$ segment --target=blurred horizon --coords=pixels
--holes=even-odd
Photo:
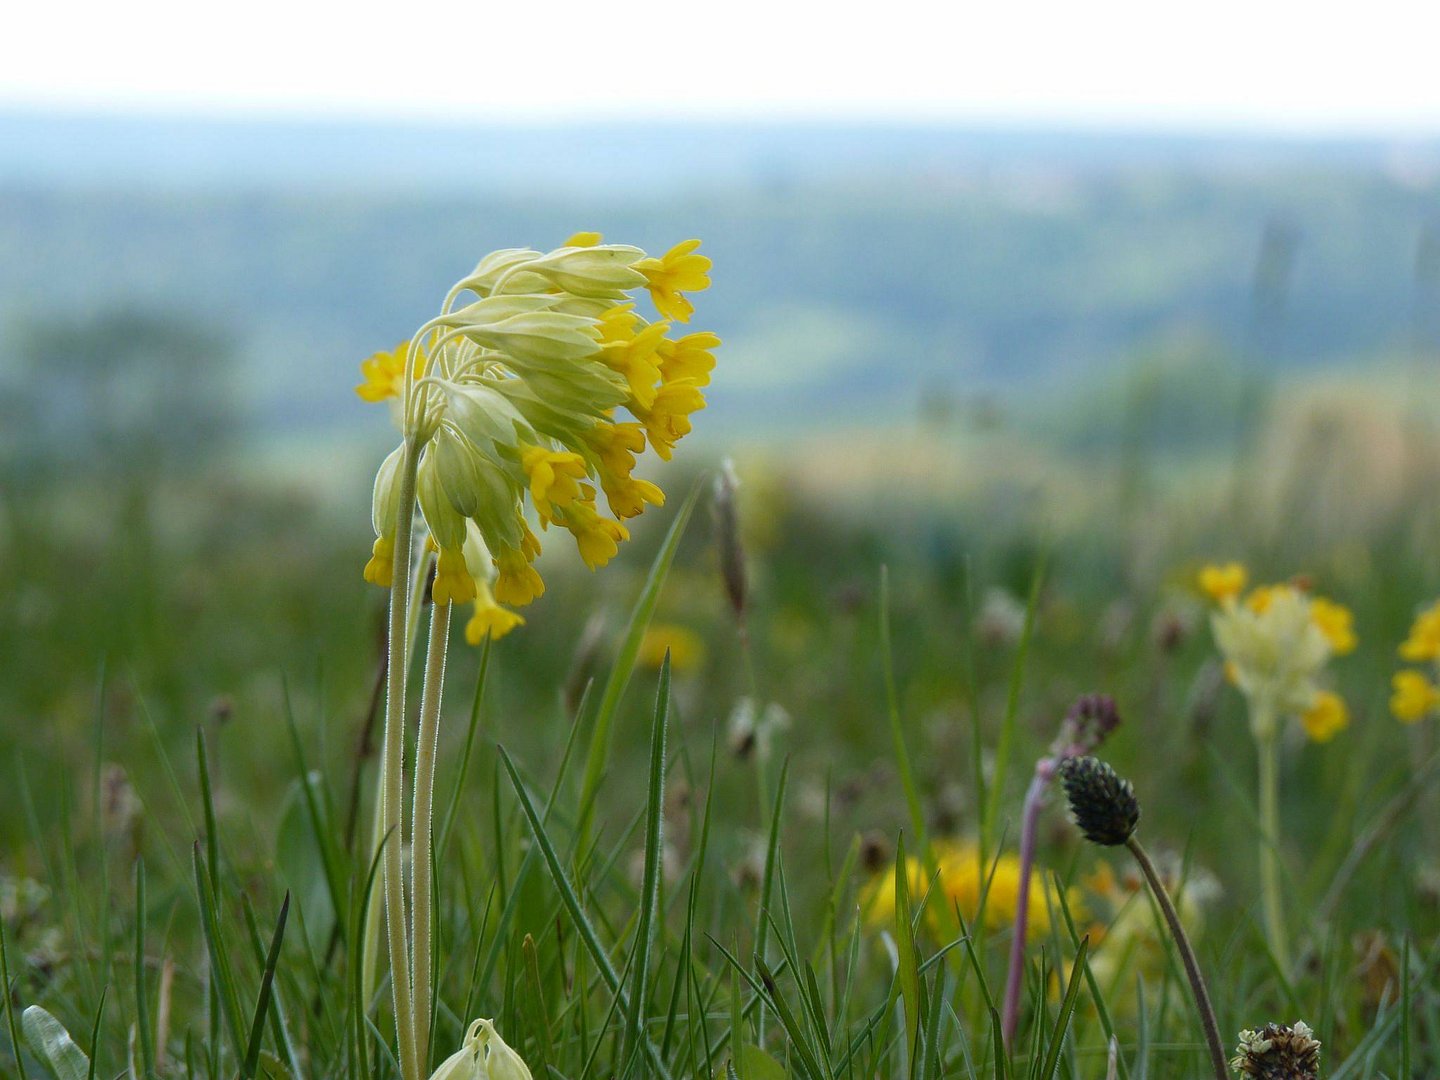
[[[1045,436],[1082,430],[1148,364],[1207,394],[1169,393],[1202,413],[1166,427],[1230,431],[1236,387],[1249,378],[1336,369],[1401,376],[1415,349],[1434,344],[1440,139],[1199,135],[878,123],[557,123],[500,127],[458,122],[263,119],[0,110],[0,385],[14,401],[32,378],[36,338],[139,317],[224,344],[224,394],[246,439],[378,437],[384,422],[351,395],[359,360],[408,336],[448,285],[494,247],[558,245],[575,228],[597,228],[655,250],[696,234],[716,261],[707,325],[726,341],[703,432],[714,443],[910,423],[918,416],[1003,417],[1015,413]]]

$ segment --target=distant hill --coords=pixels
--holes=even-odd
[[[726,338],[711,425],[756,430],[913,410],[922,396],[1027,395],[1113,368],[1139,347],[1181,331],[1273,365],[1325,365],[1406,343],[1433,318],[1437,145],[859,126],[621,124],[517,129],[425,125],[0,114],[0,374],[15,371],[24,331],[122,306],[175,315],[233,340],[255,416],[267,430],[371,422],[349,394],[358,358],[407,336],[449,284],[494,246],[555,244],[579,227],[657,248],[696,234],[716,260],[715,287],[701,305],[701,320]]]

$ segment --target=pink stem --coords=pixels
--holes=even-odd
[[[1002,1034],[1006,1048],[1011,1045],[1017,1028],[1028,926],[1029,893],[1039,813],[1048,787],[1054,775],[1057,761],[1054,757],[1045,757],[1038,761],[1023,804],[1020,840],[1020,861],[1014,927],[1010,951],[1002,1014]]]

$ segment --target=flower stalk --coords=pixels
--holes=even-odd
[[[431,1021],[432,978],[432,832],[435,766],[438,743],[440,710],[445,668],[451,604],[432,604],[432,611],[417,741],[412,816],[411,857],[412,937],[417,1052],[422,1066],[429,1061],[428,1050]]]
[[[405,711],[407,660],[406,656],[415,497],[419,454],[415,439],[408,437],[404,440],[394,527],[394,552],[399,564],[393,568],[390,593],[387,692],[382,756],[384,845],[382,872],[387,942],[402,1080],[421,1080],[406,931],[406,908],[402,876],[403,732]]]
[[[1048,754],[1038,760],[1022,806],[1019,855],[1020,863],[1015,913],[1002,1011],[1002,1037],[1007,1048],[1012,1044],[1018,1025],[1029,922],[1029,901],[1039,815],[1051,784],[1062,763],[1068,758],[1085,756],[1097,749],[1121,721],[1112,698],[1102,695],[1086,695],[1077,700],[1065,717],[1059,733]]]
[[[1075,823],[1089,841],[1101,846],[1125,846],[1136,860],[1151,892],[1162,912],[1183,963],[1200,1019],[1216,1080],[1228,1080],[1227,1063],[1212,1003],[1191,944],[1172,901],[1149,856],[1134,835],[1140,818],[1140,807],[1129,781],[1121,779],[1108,764],[1089,756],[1066,759],[1061,765],[1060,772]]]
[[[1267,939],[1281,969],[1289,972],[1289,952],[1279,860],[1278,738],[1272,730],[1257,738],[1258,764],[1258,805],[1260,829],[1259,846],[1259,863],[1262,891],[1262,903]]]

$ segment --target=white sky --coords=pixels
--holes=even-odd
[[[11,0],[0,28],[0,105],[445,116],[499,120],[587,116],[724,114],[1059,122],[1156,127],[1281,128],[1329,132],[1440,132],[1439,8],[1430,0],[1368,0],[1343,6],[1318,0],[986,0],[982,3],[876,0],[864,5],[795,3],[791,0],[587,0],[418,0],[385,8],[301,0],[101,0]]]

